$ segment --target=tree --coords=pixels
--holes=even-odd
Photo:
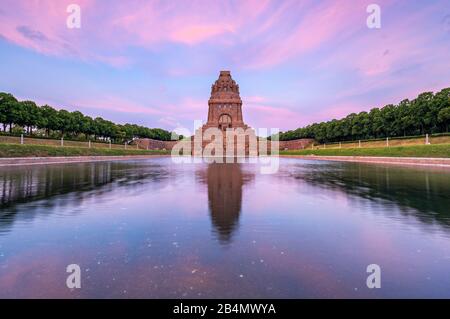
[[[85,133],[83,132],[83,128],[85,125],[84,120],[85,122],[85,117],[82,113],[78,111],[75,111],[70,113],[70,132],[77,136],[81,133]]]
[[[433,99],[432,106],[433,116],[437,119],[438,119],[438,115],[440,112],[442,110],[450,107],[450,88],[446,88],[435,94]],[[433,128],[433,132],[440,132],[444,130],[448,132],[448,127],[447,127],[439,121],[436,121],[441,125],[435,125]]]
[[[58,111],[58,115],[57,115],[59,120],[58,123],[58,130],[60,130],[62,138],[63,137],[64,137],[66,133],[67,133],[71,132],[72,128],[72,118],[71,113],[66,110],[63,109]]]
[[[415,129],[419,131],[418,134],[423,134],[429,131],[431,127],[433,120],[431,116],[432,115],[430,106],[433,98],[433,92],[426,92],[421,94],[415,99],[411,102],[410,107],[410,112],[409,116],[412,120],[413,124],[412,125]]]
[[[45,129],[47,138],[50,134],[50,130],[58,130],[60,126],[59,121],[58,113],[55,109],[50,106],[46,105],[45,105],[40,108],[40,115],[39,120],[37,124],[38,128]]]
[[[385,106],[381,109],[382,125],[383,127],[385,132],[385,136],[388,137],[397,136],[400,130],[397,124],[397,117],[398,109],[395,105],[390,104]]]
[[[89,138],[90,138],[90,136],[95,134],[95,124],[94,120],[90,117],[89,116],[85,116],[83,121],[82,128],[81,128],[83,133]]]
[[[93,134],[95,139],[112,140],[119,142],[130,141],[137,138],[150,138],[162,140],[170,140],[171,133],[162,129],[151,129],[146,127],[133,124],[120,125],[104,119],[100,117],[93,119],[78,111],[69,112],[69,111],[62,109],[58,111],[52,107],[47,105],[39,107],[32,101],[25,101],[19,102],[13,95],[0,92],[0,121],[3,125],[3,131],[6,131],[8,124],[10,132],[23,132],[23,127],[27,128],[26,133],[32,134],[34,127],[45,130],[46,136],[50,136],[50,132],[59,132],[62,137],[67,135],[79,138],[84,134],[84,138],[90,138]],[[13,131],[13,125],[18,127]]]
[[[369,115],[371,127],[370,128],[371,133],[371,137],[379,138],[380,137],[384,137],[386,136],[386,132],[383,119],[382,112],[379,108],[374,108],[370,111]]]
[[[450,106],[439,111],[438,115],[438,119],[439,123],[442,123],[445,127],[446,132],[449,132],[450,116]]]
[[[40,110],[37,106],[33,101],[27,101],[18,102],[20,103],[19,115],[20,114],[20,121],[19,125],[21,124],[27,127],[27,134],[32,134],[32,131],[33,127],[37,125],[39,121],[40,115]]]
[[[7,125],[9,125],[10,133],[12,130],[12,126],[16,117],[16,111],[18,102],[16,98],[12,95],[7,93],[0,93],[0,120],[3,125],[3,131],[7,131],[6,130]]]
[[[434,133],[448,131],[447,110],[443,110],[450,107],[450,88],[446,88],[435,94],[428,92],[421,93],[416,99],[412,100],[405,99],[396,106],[391,104],[385,106],[380,109],[374,108],[369,112],[352,113],[342,119],[319,123],[315,123],[302,128],[285,132],[281,132],[279,136],[279,140],[289,140],[301,138],[314,138],[319,142],[325,142],[347,140],[375,138],[414,135],[429,133]]]

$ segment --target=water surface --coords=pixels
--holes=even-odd
[[[279,173],[263,175],[256,164],[173,164],[170,158],[155,158],[150,160],[33,166],[0,169],[0,297],[115,298],[223,298],[406,297],[450,297],[450,172],[438,169],[406,168],[366,164],[281,159]],[[66,265],[79,264],[82,270],[82,289],[69,290],[66,286]],[[380,265],[382,272],[382,289],[368,289],[366,285],[366,266],[374,263]]]

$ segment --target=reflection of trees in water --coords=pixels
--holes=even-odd
[[[168,176],[169,172],[160,165],[141,165],[137,163],[113,162],[99,162],[95,163],[31,166],[8,168],[0,169],[0,191],[1,197],[0,208],[0,233],[8,230],[9,226],[18,218],[25,219],[33,219],[37,210],[41,212],[48,212],[56,206],[74,205],[94,196],[98,197],[120,187],[127,186],[127,190],[147,182],[160,182]],[[39,201],[38,205],[32,205],[32,203]]]
[[[437,169],[405,168],[391,166],[339,163],[331,164],[314,164],[297,166],[293,173],[295,178],[299,178],[311,184],[336,190],[342,190],[346,193],[367,199],[373,202],[389,201],[394,204],[406,215],[414,214],[416,218],[425,223],[439,222],[443,226],[450,227],[450,172]]]
[[[207,183],[208,191],[208,197],[211,220],[217,237],[221,243],[230,243],[232,235],[238,225],[242,202],[242,188],[245,183],[253,179],[253,174],[242,172],[240,164],[234,163],[214,163],[207,166],[206,177],[202,180]]]

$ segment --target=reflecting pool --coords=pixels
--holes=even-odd
[[[118,162],[105,162],[0,168],[0,298],[34,297],[85,298],[248,298],[427,297],[450,298],[450,170],[425,168],[405,168],[381,165],[316,161],[282,158],[276,174],[261,174],[257,164],[176,164],[169,158],[162,157],[146,160]],[[81,268],[81,289],[68,289],[66,284],[68,264],[78,264]],[[374,263],[381,267],[381,289],[368,289],[366,267]]]

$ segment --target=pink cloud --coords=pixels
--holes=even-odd
[[[265,97],[261,96],[247,96],[242,98],[244,103],[249,103],[251,104],[267,102],[267,99]]]
[[[450,54],[450,45],[441,45],[438,50],[431,41],[437,37],[442,36],[442,31],[439,25],[424,29],[424,25],[432,17],[443,9],[441,3],[436,3],[416,12],[405,14],[404,18],[395,20],[378,30],[366,29],[362,35],[349,42],[338,50],[331,50],[327,57],[318,65],[318,69],[324,70],[332,67],[344,69],[356,69],[359,73],[365,87],[370,86],[374,89],[374,82],[371,78],[384,76],[383,81],[376,81],[378,86],[383,86],[388,80],[393,82],[401,76],[393,73],[409,65],[420,64],[434,60],[444,60],[442,54]],[[389,8],[388,2],[383,9]]]
[[[107,120],[111,119],[107,116],[112,112],[123,113],[125,119],[127,114],[149,115],[149,119],[157,118],[156,122],[161,124],[170,129],[182,126],[181,122],[191,125],[187,128],[193,131],[193,126],[194,120],[201,120],[206,121],[206,118],[208,106],[207,99],[198,99],[190,97],[185,97],[175,103],[159,102],[151,102],[145,103],[139,102],[113,94],[106,94],[104,95],[98,95],[94,97],[86,98],[71,99],[71,103],[63,105],[59,101],[44,99],[35,99],[36,103],[43,105],[47,104],[56,107],[57,109],[61,108],[70,110],[89,109],[94,117],[100,116]],[[26,100],[26,97],[16,96],[20,100]]]
[[[7,0],[8,4],[3,6],[5,12],[1,14],[0,25],[0,35],[9,41],[15,44],[35,51],[42,54],[63,57],[74,57],[82,60],[86,62],[96,61],[120,68],[130,65],[129,59],[124,55],[113,53],[103,53],[95,48],[94,42],[95,40],[91,35],[95,33],[97,26],[89,24],[84,17],[86,12],[95,11],[95,0],[80,0],[76,2],[81,8],[81,19],[82,25],[80,29],[69,29],[66,25],[66,20],[69,15],[66,11],[68,5],[74,2],[69,0],[55,1],[9,1]]]
[[[252,61],[248,67],[255,68],[267,67],[281,63],[297,55],[317,49],[321,45],[337,37],[342,37],[352,33],[359,29],[358,25],[364,25],[364,20],[359,21],[365,12],[365,7],[360,3],[336,1],[325,1],[318,4],[315,1],[310,3],[311,8],[306,9],[296,8],[295,12],[306,12],[303,16],[298,17],[299,23],[290,31],[280,35],[260,48],[254,48],[254,55]],[[270,28],[279,23],[289,15],[289,12],[279,12],[272,17],[272,21],[267,24],[266,28]],[[283,9],[290,10],[289,6]],[[263,37],[263,34],[258,35]]]
[[[161,104],[160,108],[167,114],[158,120],[159,122],[168,125],[171,129],[175,128],[179,128],[183,126],[182,123],[188,125],[187,129],[193,132],[194,128],[194,121],[201,121],[206,122],[206,118],[207,114],[208,106],[207,98],[203,99],[194,98],[190,97],[186,97],[175,103],[169,103]]]
[[[249,124],[258,123],[259,127],[273,128],[279,128],[283,130],[295,129],[316,122],[327,121],[334,118],[339,119],[353,112],[358,113],[364,109],[361,103],[349,101],[348,102],[332,103],[325,108],[314,109],[314,113],[297,110],[290,106],[281,105],[277,103],[272,102],[268,99],[262,96],[243,97],[243,108],[244,116]]]
[[[170,36],[173,41],[193,45],[204,41],[215,36],[222,34],[226,32],[233,32],[236,28],[232,25],[225,24],[221,25],[206,25],[192,25],[185,28],[176,29]]]
[[[251,103],[244,103],[243,108],[243,112],[244,118],[247,123],[253,127],[258,128],[274,128],[297,127],[299,125],[301,118],[300,114],[285,107],[278,106],[273,106],[269,102],[265,103]]]
[[[152,47],[164,42],[172,42],[190,45],[194,45],[217,38],[226,33],[237,33],[248,21],[256,18],[271,2],[267,0],[247,0],[237,5],[230,2],[197,1],[188,3],[183,1],[151,2],[140,3],[132,8],[127,4],[117,6],[123,8],[114,13],[114,18],[111,26],[118,31],[120,41],[137,44],[147,47]],[[123,12],[128,13],[123,16]]]
[[[318,2],[309,0],[300,2],[287,0],[280,4],[276,1],[262,0],[246,0],[238,3],[202,1],[193,2],[175,1],[163,1],[110,2],[107,4],[93,0],[82,0],[78,1],[82,11],[82,29],[66,29],[67,7],[72,1],[17,1],[7,0],[6,12],[0,21],[1,35],[9,41],[44,54],[77,57],[86,61],[93,60],[119,67],[127,66],[132,63],[126,55],[119,52],[131,46],[139,46],[147,48],[156,48],[165,43],[177,43],[192,46],[211,40],[215,45],[236,47],[235,59],[237,64],[249,68],[269,67],[283,62],[295,56],[317,49],[323,44],[338,38],[343,38],[365,26],[365,11],[366,1],[351,2],[329,1]],[[239,48],[239,43],[246,43],[245,47]],[[285,20],[289,21],[293,26],[285,25]]]
[[[166,126],[167,127],[171,127],[175,128],[176,127],[180,127],[181,125],[177,120],[177,119],[171,116],[166,116],[159,119],[158,122]]]
[[[165,115],[166,113],[158,108],[148,105],[144,105],[140,103],[117,96],[110,95],[108,96],[104,96],[98,97],[94,99],[82,99],[76,100],[71,103],[75,108],[80,107],[84,108],[104,110],[125,113],[145,114],[152,115]]]
[[[103,52],[117,52],[130,46],[140,46],[152,49],[165,42],[172,42],[190,45],[195,45],[227,33],[236,32],[245,22],[250,13],[258,14],[269,2],[251,0],[237,6],[227,3],[214,3],[209,1],[187,2],[181,1],[159,2],[155,1],[119,2],[111,2],[107,3],[90,0],[77,1],[81,8],[81,19],[82,25],[80,29],[67,29],[66,24],[67,14],[66,7],[73,2],[68,0],[56,1],[17,1],[7,0],[0,21],[0,34],[9,41],[40,53],[48,55],[76,57],[86,61],[93,60],[120,67],[131,63],[125,56],[115,54],[111,55]]]
[[[310,117],[310,122],[315,122],[328,121],[334,119],[340,119],[352,113],[358,113],[364,110],[363,106],[359,103],[353,102],[344,102],[340,103],[336,103],[326,107],[326,110],[321,111],[316,113]]]

